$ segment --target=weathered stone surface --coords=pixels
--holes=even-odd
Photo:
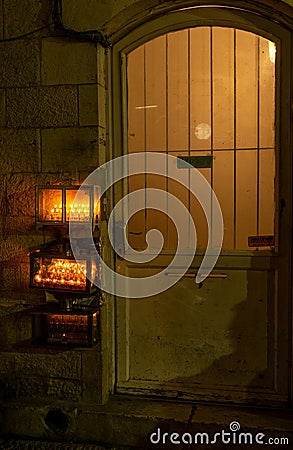
[[[12,353],[6,352],[1,352],[0,359],[0,374],[3,375],[8,375],[14,372],[15,363],[14,360],[14,356]]]
[[[11,297],[11,293],[15,294],[21,292],[21,284],[20,265],[18,260],[17,260],[12,253],[10,261],[8,258],[6,261],[0,262],[0,297]],[[13,317],[9,317],[5,322],[2,327],[2,331],[0,331],[0,344],[3,344],[4,342],[9,343],[15,342],[19,339],[10,339],[10,335],[18,335],[18,328],[14,329],[13,321],[14,319]],[[2,337],[1,339],[1,333],[4,333]],[[0,315],[0,323],[1,321],[1,313]]]
[[[30,338],[32,333],[31,326],[31,318],[25,313],[22,305],[18,305],[11,302],[6,301],[0,303],[0,345],[5,345],[14,344]]]
[[[41,81],[43,85],[70,84],[74,84],[95,83],[97,80],[97,53],[95,44],[86,42],[68,42],[63,39],[59,40],[51,38],[42,40],[42,58]]]
[[[79,85],[79,122],[80,126],[98,126],[98,90],[97,85]]]
[[[15,361],[16,365],[15,368],[16,374],[51,377],[75,379],[79,379],[81,375],[81,357],[79,351],[52,351],[51,353],[47,351],[43,353],[21,353],[15,354]]]
[[[1,263],[5,263],[5,261],[7,261],[11,262],[12,257],[14,260],[23,256],[27,251],[27,247],[21,243],[13,236],[8,238],[1,241],[0,242],[0,259]]]
[[[193,436],[197,433],[208,433],[211,439],[222,430],[229,431],[229,424],[232,420],[237,420],[241,426],[241,431],[255,434],[262,431],[266,436],[288,436],[290,443],[292,439],[292,423],[292,413],[287,411],[262,409],[261,411],[255,408],[244,408],[230,406],[198,405],[195,409],[193,405],[174,402],[153,401],[149,399],[130,399],[121,398],[109,401],[107,406],[90,409],[83,406],[77,411],[73,408],[58,407],[69,419],[70,427],[75,431],[75,445],[67,434],[60,437],[67,440],[61,444],[57,442],[59,436],[51,437],[50,442],[37,441],[19,441],[13,440],[13,446],[6,446],[6,441],[4,449],[19,450],[43,449],[84,450],[101,450],[93,443],[88,445],[76,442],[80,440],[95,442],[103,442],[107,448],[120,449],[122,445],[124,450],[132,448],[134,450],[155,448],[164,449],[174,449],[174,444],[170,443],[170,434],[177,432],[181,443],[182,434],[188,432]],[[23,404],[19,406],[6,404],[3,409],[3,418],[1,422],[3,433],[24,436],[44,438],[44,424],[42,419],[52,410],[52,406],[27,406]],[[160,442],[156,445],[150,445],[150,435],[160,427]],[[213,448],[213,445],[198,445],[199,448]],[[184,445],[177,445],[177,448],[191,448],[194,446]],[[166,445],[163,444],[162,434],[166,432]],[[224,448],[218,438],[216,448]],[[260,447],[252,444],[251,449]]]
[[[98,129],[98,143],[99,161],[100,166],[106,162],[106,152],[107,136],[106,131],[104,128],[100,127]]]
[[[85,402],[96,402],[101,403],[101,390],[102,376],[101,357],[101,353],[97,347],[90,349],[86,349],[81,353],[82,359],[82,382],[83,388],[82,397]]]
[[[63,5],[63,15],[65,24],[70,28],[82,31],[89,30],[95,30],[100,29],[102,24],[103,24],[110,18],[111,14],[113,0],[83,0],[83,14],[80,13],[80,0],[63,0],[62,7]]]
[[[26,262],[21,262],[20,265],[20,286],[22,293],[23,291],[27,291],[29,290],[30,278],[30,267],[29,260]]]
[[[8,42],[1,44],[0,61],[0,65],[1,69],[0,74],[0,86],[3,87],[30,86],[39,84],[40,78],[40,55],[38,42],[33,39],[28,39],[22,40]]]
[[[46,442],[42,440],[35,441],[37,440],[32,441],[17,439],[5,439],[5,450],[30,450],[34,449],[51,450],[134,450],[129,448],[123,447],[124,448],[115,446],[115,448],[107,446],[106,447],[96,444],[77,443],[71,442],[66,444],[59,442]],[[135,450],[142,450],[137,448]]]
[[[118,407],[118,411],[107,411],[107,406],[103,412],[89,411],[82,410],[79,417],[77,434],[81,434],[82,439],[86,439],[86,434],[91,435],[93,440],[105,443],[109,442],[113,445],[127,445],[137,449],[142,447],[151,448],[148,444],[150,435],[159,425],[161,428],[164,423],[164,432],[174,432],[183,433],[186,429],[188,417],[191,408],[187,405],[184,407],[179,407],[176,412],[173,406],[165,409],[153,404],[143,411],[136,411],[134,408],[127,406],[127,402],[123,402],[122,410]],[[174,419],[170,417],[171,410],[172,410]],[[184,411],[185,417],[180,416]],[[163,445],[158,448],[164,449]]]
[[[22,0],[21,2],[18,0],[3,0],[4,10],[4,28],[5,38],[9,38],[18,36],[24,34],[48,24],[51,20],[50,16],[51,12],[51,8],[50,1],[28,0]]]
[[[47,185],[48,182],[52,185],[62,182],[62,175],[41,173],[15,173],[10,176],[6,177],[7,192],[6,197],[7,200],[6,211],[7,216],[6,221],[6,228],[7,234],[11,233],[19,236],[31,234],[39,236],[34,227],[34,222],[36,207],[36,200],[35,187]]]
[[[20,287],[20,272],[19,267],[15,265],[16,266],[3,267],[2,270],[0,269],[1,278],[2,282],[0,286],[1,291],[2,289],[7,290],[16,288],[16,289]]]
[[[41,397],[45,396],[44,379],[40,377],[30,377],[28,378],[21,378],[17,380],[16,391],[16,396],[19,398],[32,398]]]
[[[51,87],[12,89],[7,92],[7,123],[8,127],[46,127],[73,126],[78,124],[78,113],[77,90],[76,86],[55,86]]]
[[[105,128],[106,128],[106,92],[105,88],[99,85],[98,86],[98,104],[99,110],[98,123],[100,127]]]
[[[42,420],[40,420],[40,415],[45,415],[45,408],[41,407],[37,408],[33,406],[21,407],[18,405],[14,405],[8,410],[6,410],[0,419],[1,421],[1,429],[3,433],[8,434],[36,437],[43,436],[44,430],[44,426]]]
[[[97,46],[97,65],[98,69],[97,76],[97,81],[100,86],[105,87],[107,86],[106,79],[107,74],[106,67],[106,49],[101,46]]]
[[[0,0],[0,39],[3,39],[3,18],[4,20],[3,15],[3,0]]]
[[[6,123],[6,119],[5,102],[5,91],[4,89],[0,89],[0,127],[5,127]]]
[[[44,171],[79,171],[88,169],[92,170],[98,166],[98,152],[97,145],[98,134],[96,128],[64,128],[62,129],[50,129],[42,130],[42,166]]]
[[[7,181],[7,213],[11,218],[16,217],[22,216],[33,217],[35,216],[35,187],[37,183],[38,176],[33,174],[25,173],[27,174],[14,174],[9,177]]]
[[[45,301],[45,292],[41,290],[37,289],[29,289],[25,290],[21,289],[20,293],[18,293],[18,297],[19,301],[23,304],[26,304],[30,306],[35,305],[39,305]]]
[[[35,235],[36,234],[36,230],[35,219],[33,216],[28,216],[18,215],[12,216],[8,215],[6,216],[5,225],[5,232],[6,236],[16,235],[18,236],[31,234]]]
[[[40,146],[39,134],[37,130],[1,130],[0,137],[0,173],[6,174],[10,172],[34,172],[38,170]]]
[[[6,184],[7,176],[5,175],[1,175],[0,173],[0,216],[2,216],[6,214]]]
[[[81,396],[81,383],[74,381],[63,380],[57,379],[49,379],[47,382],[47,386],[46,393],[47,397],[55,398],[56,399],[72,401],[76,401],[80,400]]]

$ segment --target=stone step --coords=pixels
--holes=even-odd
[[[42,405],[26,404],[2,404],[2,420],[0,425],[4,435],[17,435],[21,438],[25,437],[56,442],[65,441],[63,445],[72,445],[72,447],[63,447],[75,449],[73,441],[86,442],[95,442],[107,447],[118,449],[124,447],[134,449],[177,449],[200,447],[203,443],[203,448],[230,447],[223,442],[221,438],[239,441],[240,433],[246,433],[242,437],[241,444],[250,444],[250,437],[252,443],[248,448],[259,448],[259,439],[266,445],[269,439],[276,439],[275,448],[281,444],[281,439],[288,439],[287,443],[282,441],[284,447],[289,449],[293,442],[293,410],[282,410],[223,405],[194,404],[123,396],[113,396],[106,405],[66,404],[62,402],[58,405],[46,404]]]

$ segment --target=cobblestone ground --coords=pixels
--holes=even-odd
[[[0,441],[0,450],[129,450],[124,447],[123,449],[119,447],[111,447],[111,448],[93,444],[66,443],[48,442],[39,441],[21,440],[9,439]]]

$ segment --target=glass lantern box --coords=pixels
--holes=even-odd
[[[55,310],[48,305],[41,308],[36,308],[31,311],[32,321],[32,325],[33,343],[37,344],[70,346],[87,347],[92,347],[96,345],[98,341],[98,327],[99,309],[96,307],[90,307],[85,310],[76,310],[68,312]]]
[[[42,186],[36,188],[36,220],[38,225],[64,225],[71,221],[81,223],[89,223],[93,219],[96,223],[100,217],[100,190],[98,187],[84,186],[82,187],[75,185],[73,186]]]
[[[35,251],[30,254],[30,287],[42,289],[53,292],[63,292],[79,294],[90,294],[98,290],[93,282],[98,279],[99,273],[96,260],[91,257],[83,257],[76,259],[72,257],[51,255],[47,252]]]

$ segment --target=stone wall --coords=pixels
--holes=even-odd
[[[52,26],[26,38],[1,43],[0,60],[0,206],[1,210],[0,233],[0,299],[17,300],[23,303],[37,301],[44,295],[29,289],[29,268],[28,253],[31,248],[53,238],[47,232],[37,231],[35,225],[35,186],[70,179],[74,182],[81,181],[94,169],[99,165],[99,154],[105,146],[105,77],[103,67],[105,52],[103,48],[91,42],[81,42],[64,38]],[[20,3],[15,0],[2,0],[0,6],[0,39],[9,39],[29,32],[52,22],[52,11],[53,1],[24,0]]]

